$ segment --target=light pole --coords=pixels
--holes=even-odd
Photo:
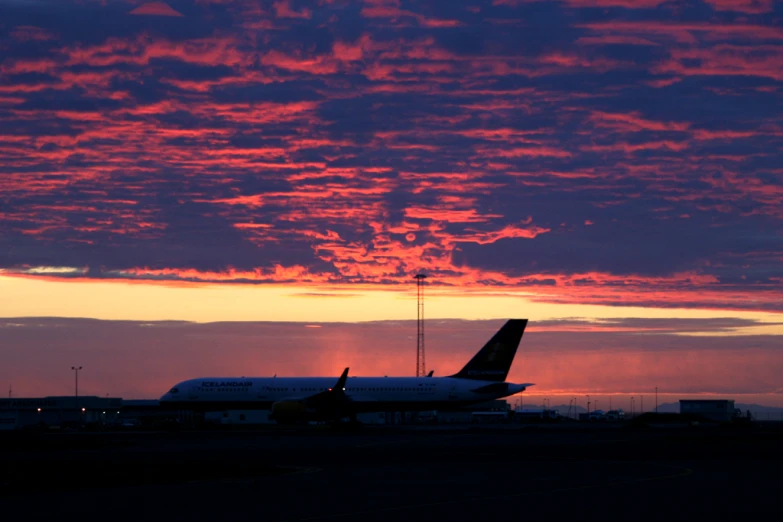
[[[656,415],[658,412],[658,395],[657,397],[658,392],[658,388],[656,385],[655,390],[655,409]]]
[[[640,395],[640,414],[642,414],[644,413],[643,402],[643,395]]]
[[[78,373],[81,369],[82,371],[82,366],[72,366],[71,368],[75,373],[75,408],[77,411],[77,416],[78,414]]]
[[[587,399],[587,413],[588,419],[589,421],[590,405],[590,396],[588,395],[586,395]]]
[[[632,395],[631,400],[631,416],[633,419],[634,413],[634,398]]]

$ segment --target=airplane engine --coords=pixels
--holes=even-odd
[[[302,402],[294,401],[281,401],[273,404],[272,405],[270,418],[274,419],[278,424],[294,424],[308,420],[308,414],[305,406]]]

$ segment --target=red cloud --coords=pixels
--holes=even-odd
[[[698,22],[690,23],[643,21],[609,21],[605,22],[592,22],[576,26],[601,33],[628,35],[632,36],[647,35],[651,37],[663,37],[684,44],[695,44],[699,42],[697,36],[707,40],[728,40],[738,38],[742,38],[750,40],[783,40],[783,29],[762,25],[755,25],[746,23],[720,24]]]
[[[650,120],[643,117],[639,112],[619,113],[610,113],[598,111],[592,111],[589,119],[594,123],[596,127],[609,128],[621,132],[658,131],[685,131],[689,129],[691,123],[683,122],[665,122]]]
[[[540,235],[551,231],[551,229],[537,226],[521,227],[512,224],[506,226],[499,230],[486,232],[474,231],[467,229],[465,234],[452,238],[455,243],[470,242],[480,244],[490,244],[502,239],[513,238],[523,238],[532,239]]]
[[[414,219],[424,219],[454,223],[474,223],[487,222],[493,218],[499,218],[503,215],[493,214],[481,214],[474,209],[465,209],[461,210],[455,209],[416,207],[410,207],[405,209],[404,213],[406,217]]]
[[[47,41],[56,39],[49,31],[35,26],[17,26],[11,31],[10,36],[13,39],[19,42],[38,41]]]
[[[408,18],[413,18],[420,26],[433,28],[442,27],[456,27],[463,24],[456,20],[452,20],[431,18],[411,11],[400,9],[400,2],[397,0],[366,0],[367,6],[362,8],[361,15],[366,18],[380,18],[389,19],[393,25],[403,26],[407,24],[401,20]]]
[[[333,264],[339,273],[317,273],[299,265],[244,270],[202,271],[191,269],[164,269],[136,268],[101,273],[101,279],[156,281],[166,284],[179,282],[204,283],[234,282],[241,283],[285,282],[310,285],[314,283],[340,283],[346,277],[357,278],[364,282],[366,289],[374,289],[373,283],[410,283],[410,274],[425,269],[439,285],[459,287],[461,291],[479,295],[489,286],[514,287],[525,293],[527,297],[535,301],[555,303],[671,307],[695,307],[722,310],[761,309],[781,310],[783,295],[777,282],[748,289],[721,285],[714,276],[689,272],[660,277],[649,277],[592,272],[579,274],[544,273],[518,277],[511,277],[500,273],[463,266],[457,267],[452,264],[448,254],[439,254],[434,243],[416,245],[379,236],[371,245],[325,241],[315,247],[321,258]],[[6,270],[6,276],[51,278],[55,276]]]
[[[589,7],[596,7],[600,8],[611,7],[622,7],[630,9],[653,8],[657,7],[669,1],[670,0],[558,0],[572,7],[582,8]],[[540,2],[542,0],[493,0],[493,5],[503,5],[513,7],[536,2]]]
[[[333,48],[332,54],[334,58],[340,61],[347,62],[362,60],[366,52],[372,48],[372,43],[369,35],[365,34],[355,43],[351,43],[340,41],[335,41]]]
[[[134,15],[168,16],[173,17],[180,17],[184,16],[164,2],[150,2],[143,4],[129,12],[129,14]]]
[[[338,69],[338,62],[334,60],[329,56],[317,56],[310,58],[291,56],[279,51],[273,50],[265,54],[261,59],[261,63],[290,71],[299,72],[305,72],[310,74],[323,75],[328,75],[336,73]]]
[[[589,45],[628,45],[651,46],[659,46],[659,44],[647,39],[632,36],[610,35],[603,35],[605,36],[587,37],[582,37],[576,40],[576,44]]]
[[[705,2],[712,6],[717,11],[735,11],[753,14],[764,13],[773,11],[773,0],[705,0]]]
[[[276,15],[280,18],[291,18],[310,19],[312,16],[312,10],[303,7],[300,11],[291,8],[290,0],[276,0],[273,5]]]
[[[688,76],[754,76],[767,78],[779,81],[783,80],[783,50],[778,46],[741,46],[724,44],[707,49],[672,49],[670,59],[661,63],[652,70],[656,73],[673,74]]]
[[[690,145],[686,142],[677,142],[669,140],[656,140],[654,141],[648,141],[640,143],[616,142],[610,145],[587,145],[581,146],[582,150],[593,152],[609,152],[616,151],[618,152],[633,153],[646,150],[656,150],[667,149],[673,151],[681,151],[687,149]]]

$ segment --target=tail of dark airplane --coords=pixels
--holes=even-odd
[[[504,325],[467,364],[461,371],[450,377],[457,378],[501,382],[505,381],[512,363],[522,336],[528,321],[527,319],[510,319]]]

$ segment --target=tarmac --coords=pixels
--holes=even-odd
[[[783,428],[775,426],[643,428],[612,426],[536,425],[532,426],[366,427],[354,433],[314,428],[247,431],[217,431],[2,434],[0,441],[0,510],[4,520],[131,521],[179,520],[218,521],[395,520],[416,521],[543,517],[561,519],[586,516],[630,520],[723,520],[733,518],[783,519],[783,505],[779,498],[783,457]]]

